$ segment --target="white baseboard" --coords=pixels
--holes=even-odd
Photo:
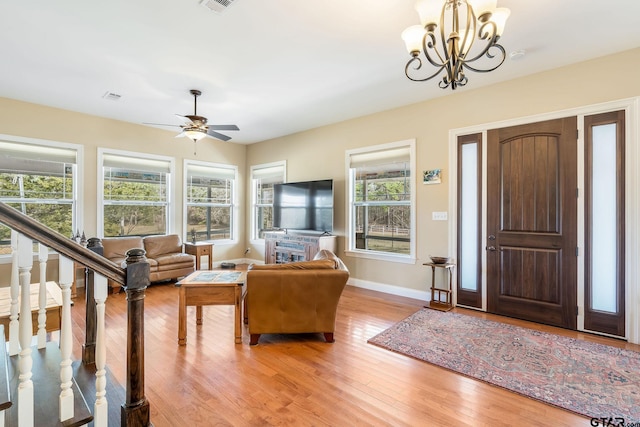
[[[352,286],[385,293],[393,295],[405,297],[423,301],[430,301],[430,292],[412,289],[380,283],[363,280],[352,278],[350,278],[347,283]]]

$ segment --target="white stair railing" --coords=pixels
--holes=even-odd
[[[60,337],[60,343],[61,357],[60,370],[61,392],[59,398],[59,420],[62,422],[74,417],[74,393],[72,387],[72,361],[71,357],[72,349],[72,333],[71,310],[71,286],[73,279],[73,274],[74,262],[66,257],[59,255],[59,282],[61,289],[63,303],[62,308],[62,313]]]
[[[89,267],[94,279],[89,287],[93,294],[92,302],[87,301],[87,309],[95,303],[95,324],[87,327],[86,336],[92,329],[96,341],[92,345],[95,357],[95,402],[93,406],[93,422],[95,426],[108,427],[108,413],[106,364],[105,315],[108,290],[106,277],[121,284],[129,275],[134,278],[132,288],[144,298],[144,285],[148,278],[148,264],[143,256],[141,261],[134,257],[129,268],[125,269],[105,261],[99,249],[93,253],[69,241],[63,236],[50,230],[0,201],[0,222],[11,229],[12,262],[10,284],[6,298],[10,300],[9,314],[8,371],[11,375],[11,407],[3,414],[0,410],[0,427],[3,427],[3,415],[11,415],[11,427],[33,427],[36,421],[36,405],[40,406],[40,394],[45,394],[44,399],[49,400],[53,397],[46,389],[34,390],[39,386],[34,375],[39,375],[40,370],[34,371],[35,362],[40,363],[40,356],[44,357],[43,363],[47,363],[47,352],[51,349],[56,359],[60,357],[60,375],[59,415],[46,414],[47,421],[64,425],[82,419],[89,421],[88,413],[74,409],[75,401],[79,400],[78,392],[74,383],[72,360],[73,333],[71,313],[71,289],[75,262]],[[142,387],[144,375],[141,358],[144,342],[140,339],[143,323],[143,306],[137,299],[128,303],[127,309],[130,317],[138,319],[142,325],[136,323],[127,330],[127,346],[136,349],[128,354],[127,367],[127,397],[122,409],[123,423],[130,425],[149,425],[149,406]],[[51,298],[57,301],[62,300],[60,327],[60,354],[47,340],[47,303]],[[46,281],[48,252],[52,248],[59,253],[58,275],[60,288],[60,293]],[[39,291],[31,295],[31,280],[34,257],[33,242],[45,242],[37,248],[40,271]],[[37,341],[39,350],[35,352],[32,346]],[[55,377],[42,382],[57,381]],[[131,364],[137,369],[134,373]],[[34,338],[34,322],[36,327]]]
[[[39,275],[40,279],[38,295],[38,332],[37,337],[38,349],[46,348],[46,315],[47,293],[47,280],[46,280],[48,252],[48,248],[39,242],[38,245]]]
[[[19,275],[18,259],[19,255],[18,248],[18,232],[11,230],[11,239],[12,261],[10,291],[11,300],[10,311],[9,340],[9,355],[13,356],[18,354],[20,350],[19,345]]]
[[[105,324],[105,304],[108,294],[107,278],[97,273],[94,276],[94,296],[96,303],[96,342],[95,353],[96,375],[96,398],[94,406],[94,427],[108,427],[108,402],[106,398],[106,347]]]
[[[31,239],[19,233],[18,238],[18,259],[19,277],[21,293],[20,303],[19,326],[19,340],[20,344],[19,363],[19,369],[20,373],[19,377],[18,396],[17,396],[19,427],[32,427],[34,424],[34,392],[32,378],[32,355],[31,342],[33,334],[30,295],[31,273],[33,261],[33,244]]]

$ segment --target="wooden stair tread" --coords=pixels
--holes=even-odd
[[[115,378],[107,366],[106,369],[106,396],[108,403],[108,426],[113,426],[120,425],[121,421],[121,405],[125,403],[126,399],[126,391]],[[80,361],[74,361],[72,365],[74,379],[84,394],[86,401],[90,408],[93,408],[96,399],[95,378],[95,365],[85,365]]]
[[[47,342],[46,349],[39,349],[32,347],[32,356],[33,360],[32,377],[34,392],[35,411],[34,416],[34,424],[40,427],[57,426],[71,427],[84,425],[92,421],[93,417],[81,392],[75,380],[72,385],[74,396],[74,417],[62,423],[58,420],[60,385],[60,369],[61,355],[57,342]],[[15,401],[18,395],[19,377],[19,355],[9,357],[9,367],[10,389]],[[8,425],[18,425],[18,404],[11,406],[7,411],[7,417]]]

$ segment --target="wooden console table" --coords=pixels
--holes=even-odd
[[[430,308],[442,311],[448,311],[453,308],[452,301],[452,271],[455,266],[453,263],[442,263],[438,264],[430,262],[428,263],[424,263],[425,266],[430,266],[432,270],[431,295],[431,299],[428,306],[424,307]],[[436,268],[442,268],[449,272],[449,278],[447,288],[440,288],[436,287],[435,276]],[[442,301],[442,297],[443,293],[445,297],[445,302]]]
[[[184,242],[184,252],[188,254],[194,255],[196,258],[195,269],[200,270],[202,256],[208,256],[208,270],[213,270],[213,243],[200,242],[196,243]]]

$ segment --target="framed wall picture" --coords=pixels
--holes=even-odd
[[[441,183],[441,169],[434,169],[432,170],[427,170],[423,171],[423,184],[437,184]]]

